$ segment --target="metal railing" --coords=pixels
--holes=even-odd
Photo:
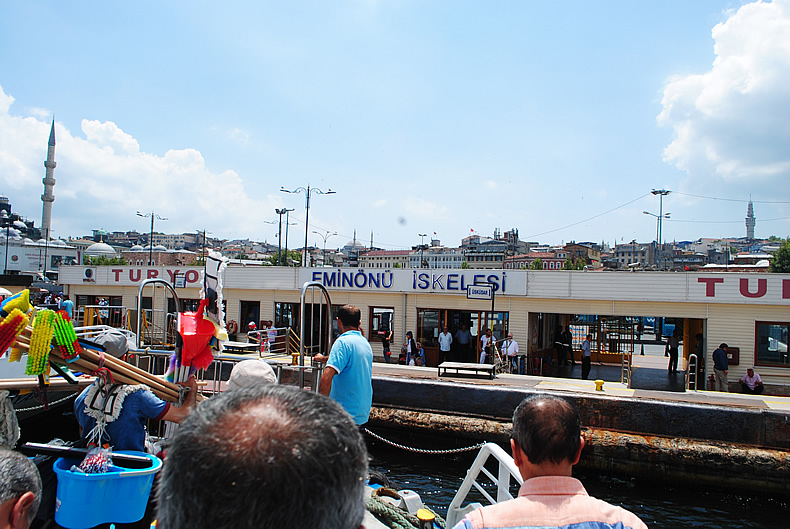
[[[331,332],[331,301],[327,289],[319,282],[307,282],[302,285],[300,300],[300,310],[299,359],[299,387],[304,389],[304,375],[306,368],[304,361],[305,353],[306,334],[305,323],[307,319],[306,310],[307,292],[311,294],[311,312],[313,319],[315,315],[315,293],[317,289],[320,293],[323,303],[319,303],[318,317],[320,323],[327,322],[322,327],[319,323],[318,338],[314,334],[315,325],[310,325],[309,348],[312,354],[320,352],[320,347],[326,342],[327,351],[331,350],[333,340]],[[313,390],[317,392],[319,385],[317,378]]]
[[[691,353],[688,358],[688,363],[686,371],[686,390],[698,391],[698,359],[696,354]]]
[[[137,302],[137,320],[138,338],[137,349],[143,348],[143,341],[144,333],[138,331],[143,327],[142,321],[143,317],[142,296],[144,290],[146,286],[158,284],[163,285],[172,295],[175,301],[175,306],[179,308],[180,302],[177,293],[171,284],[167,280],[156,278],[143,280],[138,289]],[[162,344],[167,343],[167,323],[165,320],[163,327]],[[152,335],[149,339],[151,344],[156,340]],[[153,319],[148,323],[153,323]]]
[[[524,482],[512,457],[505,452],[500,446],[493,443],[487,443],[481,447],[464,480],[450,504],[448,508],[446,520],[447,527],[453,527],[468,513],[480,506],[481,504],[475,503],[464,506],[467,497],[473,487],[491,504],[514,499],[510,489],[512,477],[519,486]],[[481,483],[478,478],[481,473],[491,481],[496,490],[496,499],[491,495]],[[484,466],[491,456],[498,462],[498,468],[496,476]]]

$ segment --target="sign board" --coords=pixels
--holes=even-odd
[[[467,299],[488,300],[493,299],[493,286],[489,285],[467,285]]]
[[[177,288],[185,288],[186,286],[186,274],[184,273],[175,273],[174,276],[174,287]]]

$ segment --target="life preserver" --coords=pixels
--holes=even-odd
[[[238,331],[238,323],[234,320],[230,320],[226,325],[226,329],[228,334],[236,334]]]

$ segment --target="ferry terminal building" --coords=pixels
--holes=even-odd
[[[537,357],[552,349],[560,326],[572,326],[576,359],[584,333],[593,333],[594,360],[619,363],[622,352],[639,354],[635,342],[644,333],[666,334],[674,325],[684,345],[680,368],[685,368],[689,354],[695,352],[696,334],[703,334],[707,375],[712,373],[712,352],[724,341],[733,353],[728,376],[733,392],[747,368],[753,366],[762,377],[768,393],[790,395],[790,358],[787,347],[790,329],[790,274],[714,272],[701,273],[492,270],[301,268],[228,266],[224,272],[223,289],[227,322],[235,321],[243,333],[249,322],[273,321],[276,328],[289,327],[298,334],[303,316],[306,328],[317,327],[320,319],[328,316],[308,299],[304,315],[300,314],[300,291],[305,282],[319,282],[329,291],[333,309],[350,303],[362,310],[362,327],[372,344],[376,361],[383,361],[381,335],[388,329],[393,330],[393,361],[397,356],[407,330],[412,330],[425,349],[429,367],[438,363],[438,335],[445,324],[453,334],[465,324],[473,335],[471,348],[461,360],[476,362],[482,330],[489,327],[500,341],[511,331],[522,352]],[[135,330],[138,287],[144,279],[157,278],[185,285],[177,290],[181,304],[180,311],[195,309],[203,279],[201,267],[62,266],[58,280],[79,311],[82,306],[95,305],[100,297],[109,300],[109,305],[129,307],[127,326]],[[148,287],[143,294],[142,307],[163,321],[176,310],[174,301]],[[494,300],[467,299],[467,286],[487,284],[494,288]],[[455,348],[453,355],[465,354]]]

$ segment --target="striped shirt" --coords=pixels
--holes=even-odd
[[[454,529],[520,529],[543,528],[592,529],[614,528],[623,529],[646,529],[646,525],[634,514],[620,507],[614,506],[588,495],[581,482],[574,478],[558,476],[535,477],[524,482],[516,499],[480,508],[467,515]]]

